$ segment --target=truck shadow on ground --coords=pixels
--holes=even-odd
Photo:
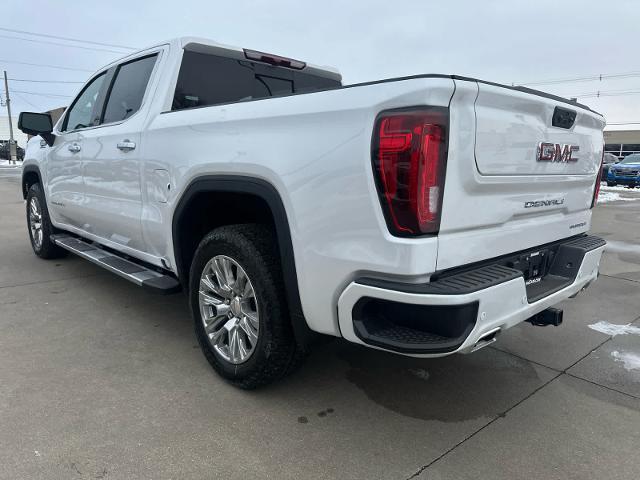
[[[292,395],[302,398],[311,390],[321,388],[329,391],[344,392],[346,388],[355,387],[365,395],[368,400],[388,410],[409,418],[447,422],[458,422],[480,418],[495,418],[554,376],[553,371],[490,347],[468,355],[455,355],[439,358],[419,359],[392,354],[352,344],[346,341],[327,337],[327,341],[311,348],[310,356],[292,376],[257,391],[249,392],[251,396],[264,397],[257,401],[269,410],[272,396],[292,399]],[[185,294],[162,298],[144,293],[154,300],[151,312],[142,306],[139,297],[131,302],[133,316],[138,324],[150,323],[165,335],[181,343],[193,342],[194,356],[201,357],[194,336]],[[338,410],[353,399],[353,395],[338,395],[333,404],[327,406]],[[212,372],[212,382],[219,380]],[[198,357],[197,363],[207,363]],[[113,280],[119,284],[121,279]]]
[[[332,357],[341,363],[344,370],[343,379],[364,393],[369,400],[386,409],[409,418],[447,422],[457,422],[484,417],[496,417],[555,375],[552,371],[489,347],[470,355],[460,355],[431,359],[415,359],[378,351],[337,340],[314,350],[312,357]],[[318,368],[327,367],[326,362],[310,360],[300,373],[305,377],[325,376],[327,372],[316,372]]]
[[[346,410],[371,408],[370,402],[402,416],[415,419],[454,422],[499,416],[555,375],[553,371],[490,347],[468,355],[454,355],[442,358],[420,359],[405,357],[367,348],[336,339],[314,347],[307,361],[290,377],[254,392],[243,392],[226,385],[211,369],[201,354],[193,333],[193,326],[185,293],[164,297],[141,291],[131,296],[130,285],[122,279],[108,275],[97,275],[84,280],[84,308],[103,314],[65,321],[65,330],[77,322],[76,328],[88,328],[92,333],[88,339],[77,338],[79,354],[90,354],[99,367],[124,375],[146,375],[150,364],[183,380],[170,388],[178,390],[194,383],[210,393],[220,389],[231,393],[237,399],[250,399],[267,411],[278,411],[281,400],[296,404],[296,418],[305,412],[298,413],[298,408],[309,406],[308,395],[321,388],[325,393],[322,408],[323,416],[338,415]],[[48,289],[60,309],[64,310],[73,290],[52,284]]]

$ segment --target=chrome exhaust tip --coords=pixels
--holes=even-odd
[[[474,352],[495,342],[499,333],[501,332],[501,328],[499,327],[484,334],[474,345],[471,349],[469,353]]]

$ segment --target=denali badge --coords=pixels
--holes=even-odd
[[[531,208],[551,206],[562,205],[564,202],[564,197],[559,199],[544,200],[534,201],[528,201],[524,203],[524,208]]]
[[[540,142],[537,148],[537,161],[564,162],[574,162],[578,160],[578,158],[573,156],[574,152],[579,152],[579,146],[566,144],[563,145],[550,143]]]

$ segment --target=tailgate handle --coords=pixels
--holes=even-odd
[[[574,124],[576,117],[576,111],[571,110],[559,107],[555,107],[552,119],[552,126],[566,129],[570,129]]]

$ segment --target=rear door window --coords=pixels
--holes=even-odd
[[[341,86],[339,81],[281,67],[197,52],[185,51],[180,69],[172,106],[172,110],[220,104],[322,90]]]
[[[108,95],[103,117],[102,123],[109,123],[118,122],[127,119],[138,111],[142,103],[148,82],[154,67],[157,58],[157,54],[137,59],[123,64],[118,67]]]

